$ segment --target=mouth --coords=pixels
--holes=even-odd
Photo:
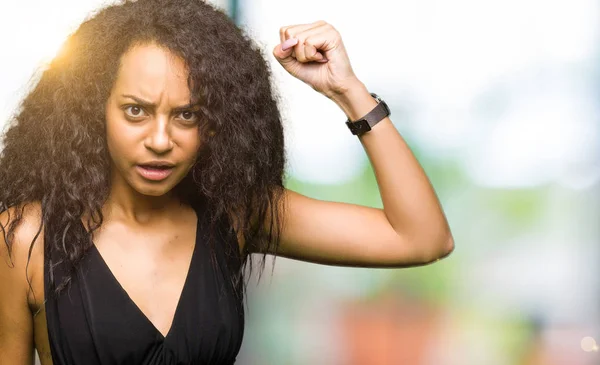
[[[136,168],[137,172],[144,178],[148,180],[155,181],[160,181],[165,179],[171,174],[175,167],[173,164],[160,162],[150,163],[137,165]]]

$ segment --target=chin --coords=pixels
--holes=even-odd
[[[138,190],[139,193],[148,196],[159,197],[165,195],[171,191],[171,189],[166,190],[162,189],[161,190],[153,189],[155,190],[140,191]]]
[[[139,182],[135,182],[129,185],[137,192],[142,195],[149,196],[158,197],[163,196],[169,193],[173,189],[174,185],[168,182],[157,183]]]

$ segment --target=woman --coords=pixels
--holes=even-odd
[[[385,209],[314,200],[286,189],[282,179],[285,160],[281,119],[270,83],[270,71],[258,47],[221,12],[196,0],[140,0],[107,7],[79,26],[24,100],[3,136],[4,147],[0,159],[0,241],[0,364],[31,364],[35,347],[43,364],[233,364],[242,342],[244,315],[244,274],[252,271],[251,253],[262,253],[261,269],[268,254],[331,265],[374,267],[404,267],[429,264],[451,253],[453,242],[449,227],[433,190],[417,161],[390,121],[387,110],[354,74],[339,33],[324,21],[280,28],[281,43],[272,52],[284,69],[336,103],[349,117],[351,130],[359,136],[375,170]]]

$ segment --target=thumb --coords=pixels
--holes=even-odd
[[[298,43],[298,39],[294,38],[290,38],[274,48],[273,53],[274,57],[282,64],[285,64],[291,62],[298,62],[292,57],[293,47]]]

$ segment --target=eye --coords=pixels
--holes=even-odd
[[[136,118],[141,117],[145,115],[144,113],[145,113],[142,107],[135,105],[129,105],[131,106],[127,106],[124,110],[127,116]]]
[[[184,111],[179,114],[179,118],[187,122],[196,122],[198,118],[198,116],[195,112],[191,111],[187,110],[189,111]]]

